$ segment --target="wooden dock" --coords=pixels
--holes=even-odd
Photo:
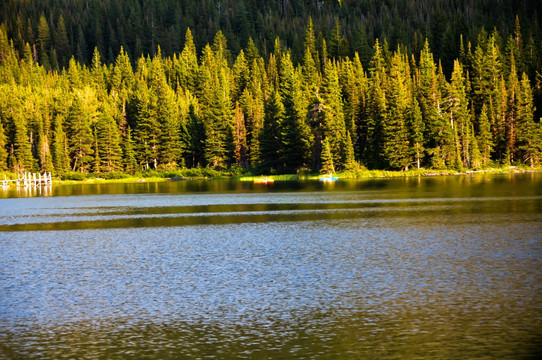
[[[24,174],[18,175],[18,179],[7,179],[6,174],[4,180],[1,180],[2,186],[4,188],[10,187],[11,185],[15,185],[18,187],[33,187],[52,186],[52,174],[46,172],[42,174],[30,173],[25,172]]]

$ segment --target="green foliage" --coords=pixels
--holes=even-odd
[[[359,12],[356,2],[344,2],[342,7],[330,8],[331,1],[321,5],[336,12],[316,17],[308,2],[298,6],[307,10],[307,18],[295,25],[286,21],[278,31],[288,35],[295,27],[297,36],[276,37],[276,33],[251,32],[252,38],[240,37],[222,21],[208,21],[204,31],[197,19],[184,28],[163,13],[164,22],[151,27],[143,14],[156,14],[162,0],[143,5],[125,0],[134,5],[131,19],[133,34],[118,22],[106,25],[96,17],[87,28],[85,10],[76,2],[66,2],[66,8],[81,10],[81,22],[77,24],[62,11],[46,10],[41,2],[33,12],[27,12],[23,2],[9,1],[10,6],[0,5],[0,18],[18,8],[22,20],[27,18],[31,28],[21,31],[26,20],[17,21],[17,33],[12,32],[10,21],[0,26],[0,170],[21,171],[52,171],[56,176],[85,178],[86,174],[115,178],[121,173],[184,176],[189,173],[210,176],[220,171],[235,174],[249,169],[265,173],[330,172],[337,170],[357,172],[362,164],[371,169],[435,168],[440,169],[479,169],[498,162],[534,166],[542,161],[541,125],[536,109],[541,87],[540,51],[528,24],[514,23],[512,34],[495,30],[490,34],[473,27],[461,36],[455,61],[452,49],[457,29],[447,23],[432,23],[427,29],[438,48],[433,51],[416,30],[411,38],[396,27],[390,30],[393,52],[386,37],[379,41],[376,28],[368,32],[364,24],[351,25],[344,10]],[[257,13],[266,8],[269,23],[276,21],[267,0],[250,7]],[[236,17],[239,28],[254,30],[251,17]],[[161,31],[148,38],[143,32],[164,27],[167,22],[168,42]],[[202,2],[199,10],[208,15],[215,15],[216,7]],[[221,20],[234,15],[237,10],[224,6]],[[190,5],[178,14],[192,12]],[[98,1],[106,9],[109,3]],[[289,9],[282,15],[288,20]],[[449,21],[439,13],[439,20]],[[181,50],[182,30],[185,40]],[[259,24],[260,31],[269,25]]]

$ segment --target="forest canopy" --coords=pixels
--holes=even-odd
[[[542,133],[540,114],[542,43],[535,1],[235,1],[137,1],[6,1],[0,7],[0,171],[48,171],[60,177],[71,172],[92,173],[136,172],[147,169],[208,167],[216,169],[240,168],[259,173],[294,173],[301,170],[326,172],[366,168],[403,170],[408,168],[477,169],[501,164],[539,165],[542,160]]]

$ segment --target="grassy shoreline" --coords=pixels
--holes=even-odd
[[[323,176],[320,174],[294,174],[266,175],[240,174],[233,172],[220,172],[209,169],[184,169],[186,170],[163,171],[164,172],[155,171],[134,175],[130,175],[118,173],[108,177],[99,175],[88,174],[88,175],[65,179],[53,178],[53,184],[96,184],[119,183],[160,182],[196,180],[213,180],[222,179],[242,181],[251,181],[260,180],[265,178],[274,181],[317,180]],[[451,170],[416,169],[407,171],[364,170],[333,173],[333,176],[342,179],[368,179],[414,177],[447,176],[458,176],[474,174],[506,174],[523,173],[542,172],[542,167],[521,167],[512,166],[508,167],[491,168],[480,170],[455,171]],[[0,174],[0,178],[17,179],[17,174],[4,172]]]

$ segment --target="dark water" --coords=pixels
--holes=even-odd
[[[542,174],[516,174],[381,180],[339,181],[331,185],[317,182],[276,182],[272,185],[219,181],[58,186],[42,190],[0,190],[0,291],[0,358],[163,359],[201,358],[430,359],[524,359],[542,356]]]

